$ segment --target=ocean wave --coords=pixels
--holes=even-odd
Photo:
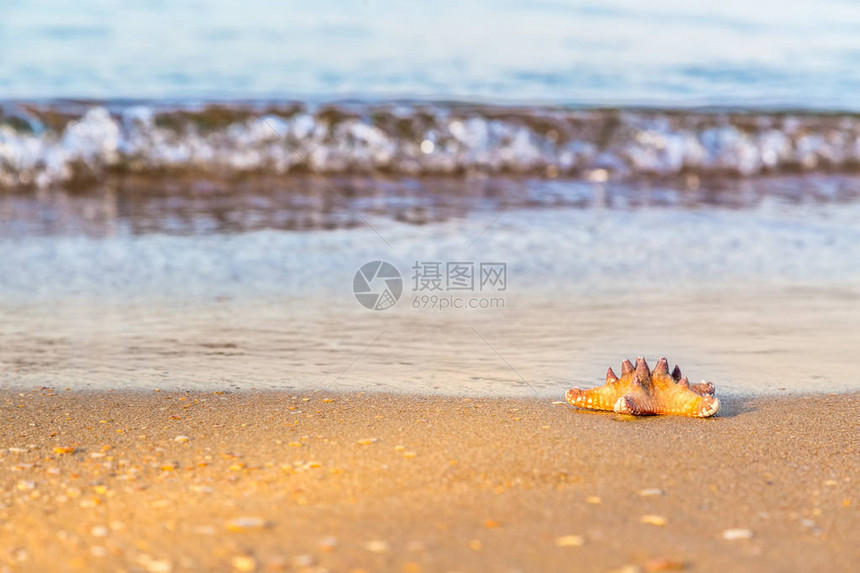
[[[335,104],[310,106],[303,104],[215,104],[202,106],[124,105],[107,103],[43,104],[4,103],[0,117],[0,187],[49,187],[98,180],[113,172],[152,175],[187,173],[226,178],[249,173],[288,174],[390,174],[404,176],[524,175],[549,178],[568,177],[594,181],[684,177],[693,182],[706,175],[749,177],[771,174],[860,170],[860,115],[831,113],[539,108],[500,107],[460,104]]]

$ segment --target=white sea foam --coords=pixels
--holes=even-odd
[[[599,168],[610,179],[720,174],[745,177],[784,172],[850,170],[860,169],[860,118],[850,115],[632,111],[576,111],[553,108],[512,109],[460,106],[391,106],[382,104],[336,108],[331,106],[288,114],[233,107],[219,125],[208,125],[188,110],[165,110],[140,105],[122,108],[95,106],[73,115],[63,126],[46,129],[39,113],[10,107],[0,119],[0,187],[34,186],[45,187],[80,180],[98,179],[113,171],[145,174],[178,171],[218,177],[248,172],[281,174],[310,169],[324,174],[385,172],[403,175],[451,175],[471,173],[585,177]],[[30,129],[21,128],[22,117]]]

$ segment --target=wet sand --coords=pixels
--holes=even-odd
[[[652,571],[685,569],[695,571],[850,571],[860,557],[855,535],[860,528],[858,425],[859,394],[742,399],[726,396],[720,416],[705,420],[667,417],[639,419],[576,410],[544,400],[357,394],[86,392],[44,389],[30,392],[0,391],[0,570],[237,571],[267,570],[344,571]]]
[[[600,383],[609,365],[618,370],[623,359],[644,355],[652,365],[664,354],[693,381],[713,380],[722,396],[860,391],[860,379],[847,375],[859,367],[854,347],[860,338],[860,285],[853,283],[842,286],[713,288],[655,293],[638,291],[616,296],[542,296],[528,290],[507,294],[505,309],[482,311],[415,309],[408,294],[393,310],[371,313],[356,303],[352,293],[295,298],[287,296],[204,299],[58,300],[20,305],[0,302],[0,388],[71,387],[74,391],[139,390],[282,390],[296,393],[310,391],[392,391],[401,393],[553,398],[573,385],[584,387]]]

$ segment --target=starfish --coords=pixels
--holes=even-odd
[[[616,376],[611,367],[608,369],[605,386],[584,390],[575,387],[566,393],[566,399],[570,404],[583,408],[601,410],[613,410],[618,413],[637,415],[658,415],[669,414],[696,417],[711,417],[720,409],[719,399],[714,396],[714,386],[710,381],[691,385],[686,377],[682,377],[680,368],[676,365],[670,375],[668,368],[668,360],[664,357],[660,358],[653,371],[650,371],[644,358],[638,357],[635,368],[629,359],[622,362],[620,377]]]

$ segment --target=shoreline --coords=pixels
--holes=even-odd
[[[24,381],[18,383],[5,380],[0,388],[0,400],[16,395],[38,392],[52,392],[73,397],[86,396],[97,398],[116,396],[137,400],[145,400],[158,395],[185,397],[214,396],[253,396],[283,399],[308,398],[312,400],[335,400],[342,397],[387,398],[410,401],[439,400],[467,400],[487,402],[523,401],[527,403],[560,405],[561,401],[577,411],[604,412],[600,410],[589,410],[572,406],[565,401],[565,391],[575,386],[585,390],[599,387],[604,384],[601,380],[585,381],[573,378],[570,383],[555,392],[542,388],[540,392],[521,387],[522,392],[484,394],[477,390],[470,392],[447,390],[442,388],[411,390],[389,386],[382,386],[374,388],[339,388],[335,386],[318,390],[304,387],[278,386],[267,387],[216,385],[191,388],[167,385],[156,387],[132,388],[87,386],[58,388],[46,385],[37,385]],[[716,386],[716,396],[720,399],[721,407],[716,417],[731,417],[741,413],[744,402],[775,402],[805,400],[815,400],[821,398],[860,398],[860,390],[849,387],[842,388],[832,391],[790,388],[761,391],[734,388],[726,389]],[[655,416],[639,416],[645,419]]]
[[[337,270],[324,280],[303,282],[322,292],[306,296],[198,293],[185,278],[186,298],[155,297],[94,300],[56,297],[51,303],[0,304],[5,326],[0,328],[0,387],[115,390],[144,389],[213,391],[250,389],[304,392],[327,387],[333,392],[396,390],[430,394],[522,397],[534,395],[560,401],[568,388],[601,386],[608,366],[618,370],[621,360],[642,355],[652,363],[665,355],[695,383],[705,378],[714,382],[719,396],[779,395],[800,392],[859,391],[858,381],[846,374],[860,327],[857,284],[814,288],[735,285],[736,289],[687,289],[686,293],[638,289],[621,296],[602,296],[577,284],[562,292],[545,294],[525,286],[506,294],[504,311],[461,312],[414,309],[412,299],[421,293],[406,294],[396,307],[383,313],[366,311],[349,291],[327,293],[337,284],[350,288],[354,267],[347,258],[330,261]],[[641,325],[668,324],[669,328],[631,328],[631,316]],[[404,272],[405,282],[409,280],[407,263],[392,259]],[[199,281],[222,286],[221,282],[205,274]]]
[[[352,393],[303,393],[245,390],[234,393],[36,390],[25,392],[2,389],[0,401],[0,569],[37,570],[49,565],[62,570],[124,569],[147,571],[225,570],[398,571],[556,570],[574,565],[582,571],[708,571],[849,570],[860,556],[851,541],[860,524],[856,477],[860,469],[856,432],[860,393],[758,397],[747,400],[719,394],[724,408],[711,420],[676,417],[635,418],[582,410],[533,398],[478,398]]]

